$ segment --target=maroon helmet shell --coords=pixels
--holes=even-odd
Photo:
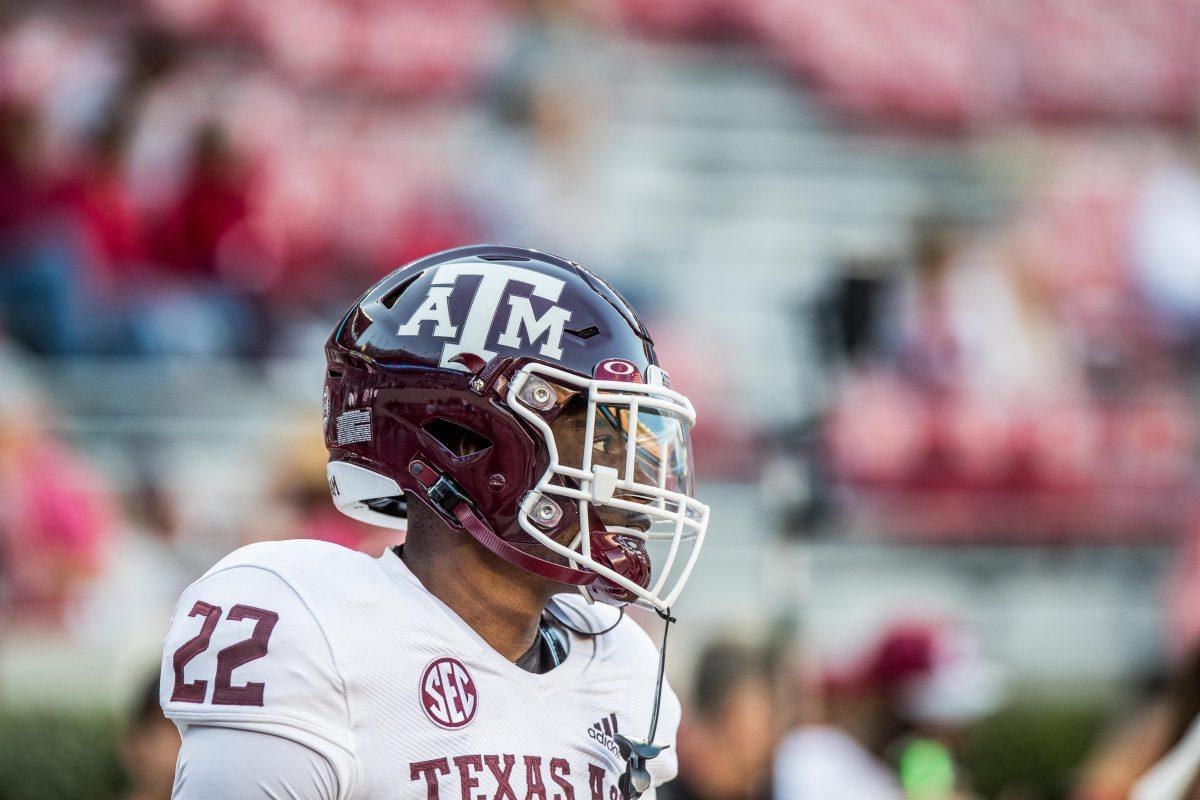
[[[336,506],[351,516],[387,527],[403,527],[408,497],[425,503],[453,526],[462,528],[498,555],[544,577],[586,587],[595,598],[617,603],[639,600],[663,606],[663,591],[648,597],[652,571],[645,545],[648,539],[691,540],[694,544],[682,574],[685,581],[707,521],[707,509],[692,499],[687,431],[695,417],[687,400],[671,390],[642,321],[616,290],[578,264],[534,250],[481,244],[450,250],[412,262],[379,281],[343,317],[328,340],[323,430],[330,455],[329,479]],[[618,426],[631,437],[628,474],[591,464],[561,466],[549,427],[570,396],[589,397],[588,424]],[[654,517],[640,528],[605,526],[599,518],[619,506],[639,517]],[[561,544],[565,530],[586,530],[573,545]],[[547,545],[559,555],[554,559],[534,543]]]

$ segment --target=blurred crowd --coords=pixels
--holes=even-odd
[[[902,618],[884,626],[868,644],[843,664],[818,666],[786,646],[751,646],[730,641],[713,643],[701,654],[686,692],[688,707],[679,739],[680,776],[663,794],[681,800],[828,800],[968,800],[983,797],[1017,800],[1058,797],[1074,800],[1160,800],[1195,797],[1200,785],[1200,691],[1200,647],[1196,647],[1169,679],[1111,720],[1103,734],[1074,743],[1061,736],[1053,745],[1078,751],[1051,776],[1035,776],[1041,766],[1012,738],[995,751],[980,750],[981,733],[1003,708],[1014,703],[1015,688],[1003,668],[983,654],[969,629],[946,619]],[[1023,762],[999,777],[985,773],[996,758]],[[1009,734],[1036,738],[1040,731],[1019,729]]]
[[[917,222],[908,253],[849,257],[831,287],[819,317],[832,333],[828,355],[837,384],[826,434],[835,478],[856,489],[859,511],[887,516],[894,531],[927,538],[1125,541],[1169,540],[1196,522],[1196,356],[1200,329],[1200,142],[1183,136],[1136,153],[1065,148],[1009,215],[984,227],[935,217]]]
[[[829,105],[869,118],[936,128],[958,128],[1013,118],[1055,120],[1130,118],[1182,121],[1194,119],[1200,82],[1194,59],[1195,3],[1130,0],[1016,0],[1000,4],[977,0],[914,0],[903,5],[872,0],[820,3],[762,0],[733,3],[718,0],[611,0],[603,5],[625,24],[656,35],[748,40],[772,55],[779,63],[812,83]]]
[[[913,100],[860,57],[883,50],[879,64],[918,58],[912,43],[932,39],[991,64],[971,43],[982,37],[1030,73],[1013,91],[1029,100],[988,106],[988,121],[1058,109],[1065,120],[1085,110],[1045,96],[1033,77],[1055,73],[1023,50],[1041,37],[1065,51],[1043,58],[1075,67],[1076,99],[1108,117],[1173,121],[1197,76],[1177,40],[1192,3],[1092,3],[1018,3],[1006,17],[969,0],[930,0],[908,10],[902,37],[895,7],[882,2],[729,4],[704,0],[507,3],[459,0],[437,6],[305,1],[263,5],[232,0],[148,1],[141,5],[98,3],[79,9],[34,8],[0,17],[0,315],[6,336],[29,353],[53,356],[278,356],[312,352],[351,292],[413,256],[479,239],[577,243],[589,225],[573,180],[586,152],[586,115],[596,112],[571,85],[587,85],[586,46],[596,26],[618,23],[652,35],[732,38],[778,48],[813,88],[842,92],[858,117],[918,122],[934,100]],[[819,460],[834,489],[849,488],[867,529],[882,517],[893,534],[934,538],[1163,540],[1194,524],[1194,359],[1200,327],[1199,143],[1185,136],[1078,143],[1048,134],[1016,159],[1036,164],[1010,207],[986,225],[941,208],[916,219],[907,243],[830,254],[829,285],[808,336],[825,347],[830,404],[819,420]],[[713,467],[727,475],[744,470],[754,425],[722,416],[719,401],[698,435],[713,437]],[[886,72],[947,101],[941,117],[972,117],[936,88],[963,79],[997,83],[952,59]],[[1108,45],[1141,65],[1149,78],[1114,85],[1160,110],[1110,97],[1086,66]],[[451,59],[442,44],[485,31],[486,44]],[[424,31],[404,49],[383,46],[393,31]],[[1058,38],[1046,33],[1077,22],[1088,36]],[[701,374],[667,335],[687,372]]]
[[[180,591],[212,562],[218,548],[277,538],[317,538],[375,554],[396,541],[396,533],[368,526],[339,514],[330,502],[324,471],[327,454],[318,428],[284,437],[271,445],[273,465],[261,495],[251,506],[252,512],[236,521],[229,542],[213,541],[212,519],[188,519],[166,475],[156,475],[148,467],[131,486],[116,487],[100,468],[45,424],[55,412],[53,402],[20,367],[20,361],[0,351],[0,561],[0,647],[5,633],[18,629],[85,634],[88,627],[136,632],[140,622],[157,637]]]
[[[500,234],[552,246],[579,236],[585,211],[572,188],[590,108],[580,95],[593,31],[615,25],[649,35],[749,42],[790,68],[828,102],[866,120],[960,126],[1029,117],[1180,120],[1194,113],[1200,85],[1188,35],[1195,4],[1187,2],[1022,2],[1003,5],[969,0],[927,0],[903,6],[871,0],[812,4],[767,0],[582,0],[405,2],[302,0],[263,4],[239,0],[141,0],[135,3],[17,4],[0,16],[0,302],[8,333],[36,352],[55,354],[211,354],[253,356],[294,352],[304,325],[347,302],[345,286],[358,286],[411,256]],[[1029,231],[1006,253],[984,252],[981,267],[946,291],[973,292],[997,257],[1026,262],[990,310],[999,326],[1026,312],[1014,351],[1037,350],[1047,314],[1066,313],[1088,328],[1116,323],[1104,297],[1061,302],[1082,280],[1113,289],[1111,222],[1133,215],[1146,289],[1175,325],[1188,326],[1195,292],[1166,248],[1194,248],[1178,203],[1197,203],[1194,171],[1179,163],[1161,165],[1148,185],[1129,194],[1128,175],[1100,175],[1081,190],[1070,167],[1023,218],[1048,217],[1060,231]],[[927,351],[952,345],[912,325],[928,303],[915,288],[941,283],[946,264],[923,263],[906,295],[903,323]],[[998,369],[1053,370],[1054,354],[1040,362],[988,365]],[[1122,81],[1107,80],[1114,52],[1123,58]],[[926,252],[927,258],[980,261],[974,254]],[[1101,238],[1084,237],[1093,214],[1103,215]],[[1057,268],[1056,282],[1027,276]],[[481,122],[488,125],[486,148],[477,137]]]
[[[256,357],[297,352],[294,339],[307,321],[346,301],[344,285],[359,287],[388,266],[422,253],[478,238],[478,230],[416,141],[445,129],[431,103],[414,99],[415,110],[393,111],[390,98],[303,86],[291,76],[275,76],[246,42],[217,46],[181,37],[168,28],[144,23],[123,4],[100,4],[72,13],[25,13],[0,24],[0,244],[0,307],[9,335],[32,352],[54,355],[223,355]]]

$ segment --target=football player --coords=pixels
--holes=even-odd
[[[689,434],[695,415],[689,400],[672,389],[642,322],[619,293],[580,265],[536,250],[474,245],[436,254],[402,267],[376,284],[340,320],[326,344],[324,418],[329,486],[337,508],[362,521],[407,530],[405,544],[375,558],[319,541],[295,540],[252,544],[225,557],[181,596],[164,643],[161,688],[162,707],[183,733],[173,793],[177,800],[300,798],[307,800],[614,800],[650,795],[676,772],[673,744],[680,704],[663,679],[663,658],[648,635],[613,607],[634,603],[657,611],[669,629],[671,605],[684,586],[703,541],[709,509],[694,499]]]

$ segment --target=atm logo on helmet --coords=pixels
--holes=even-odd
[[[521,348],[523,338],[531,346],[540,342],[539,355],[556,360],[562,358],[561,339],[572,312],[556,304],[562,293],[566,281],[532,270],[503,264],[453,263],[439,266],[424,300],[397,332],[398,336],[420,336],[424,325],[432,325],[432,336],[449,340],[444,344],[440,363],[444,368],[467,369],[450,360],[462,353],[473,353],[487,361],[497,354],[486,347],[502,306],[507,306],[507,315],[497,341],[502,347]],[[476,276],[480,279],[465,317],[461,320],[451,319],[450,298],[462,276]],[[535,312],[530,297],[508,293],[513,283],[529,286],[531,296],[550,302],[551,306],[540,315]]]

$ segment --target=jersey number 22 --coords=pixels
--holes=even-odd
[[[241,686],[234,686],[231,681],[233,669],[267,655],[270,636],[279,618],[277,613],[264,609],[238,604],[230,609],[226,619],[232,621],[254,619],[256,623],[250,637],[227,647],[218,652],[212,704],[220,705],[263,706],[265,684],[261,682],[248,682]],[[198,600],[187,616],[204,618],[200,632],[177,649],[173,655],[174,685],[171,701],[203,703],[206,697],[208,681],[201,679],[185,682],[184,669],[189,662],[207,649],[221,616],[222,608]]]

